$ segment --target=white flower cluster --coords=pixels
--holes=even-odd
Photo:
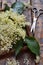
[[[16,42],[16,41],[20,39],[22,37],[24,39],[26,34],[25,30],[21,27],[25,27],[25,16],[23,15],[24,14],[20,15],[17,13],[11,11],[7,11],[5,12],[1,12],[0,15],[0,51],[5,51],[10,49],[11,47],[12,49],[12,42],[14,41],[15,44]]]
[[[11,60],[8,58],[7,59],[6,65],[17,65],[16,59],[15,58]]]

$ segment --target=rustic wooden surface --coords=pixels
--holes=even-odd
[[[37,22],[37,26],[36,26],[36,33],[35,36],[38,40],[40,42],[40,56],[41,58],[40,58],[40,62],[39,65],[43,65],[43,15],[40,16]],[[36,8],[39,10],[39,9],[43,9],[43,0],[32,0],[32,6]],[[26,10],[24,13],[27,16],[27,20],[29,20],[31,22],[31,11]],[[2,61],[0,61],[0,65],[6,65],[4,63],[5,60]],[[28,2],[28,0],[21,0],[21,1]],[[12,3],[14,0],[12,2],[8,3],[10,5],[10,3]],[[27,12],[29,12],[27,13]],[[4,1],[4,0],[3,0]],[[20,1],[20,0],[19,0]],[[26,11],[27,11],[27,12]],[[2,63],[3,62],[3,63]],[[33,65],[34,65],[34,64]]]
[[[40,43],[40,57],[41,55],[40,64],[38,65],[43,65],[43,14],[41,15],[40,16],[37,22],[36,30],[36,34],[35,35],[38,39]],[[38,10],[41,9],[43,10],[43,0],[32,0],[32,6],[38,9]]]

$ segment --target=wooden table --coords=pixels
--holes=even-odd
[[[38,65],[43,65],[43,14],[41,15],[40,16],[37,22],[36,30],[36,34],[35,35],[38,39],[40,43],[40,57],[41,55],[40,64]],[[32,0],[32,6],[38,9],[38,10],[41,9],[43,10],[43,0]]]
[[[36,33],[35,33],[35,36],[38,40],[40,42],[40,56],[41,56],[40,62],[39,65],[43,65],[43,15],[40,16],[37,22],[37,26],[36,26]],[[32,6],[36,8],[39,10],[39,9],[43,9],[43,0],[32,0]],[[27,20],[29,20],[31,22],[32,20],[31,20],[31,10],[30,11],[26,10],[26,12],[23,13],[27,16]],[[27,1],[28,2],[28,0],[21,0],[21,1],[24,1],[24,2]],[[2,62],[0,61],[0,63],[2,63],[2,62],[4,63],[3,61]],[[0,64],[0,65],[2,65],[2,64]],[[20,0],[19,0],[20,1]],[[28,12],[28,13],[27,12]],[[34,64],[33,65],[34,65]]]

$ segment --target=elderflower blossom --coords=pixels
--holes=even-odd
[[[17,65],[16,59],[15,58],[11,60],[8,58],[7,59],[6,65]]]
[[[16,42],[16,41],[20,39],[22,37],[24,39],[26,35],[26,33],[24,29],[22,27],[24,26],[25,28],[25,17],[22,13],[22,15],[20,15],[17,13],[11,11],[7,11],[5,12],[1,12],[0,15],[0,51],[5,51],[10,49],[11,47],[12,49],[12,42],[14,41],[15,44]],[[17,37],[17,35],[18,35],[18,36]]]

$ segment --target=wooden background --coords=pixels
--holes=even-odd
[[[40,44],[40,56],[41,58],[40,58],[40,62],[39,65],[43,65],[43,14],[39,18],[37,22],[37,26],[36,26],[36,32],[35,32],[35,36],[38,40]],[[32,6],[36,8],[39,10],[39,9],[43,9],[43,0],[32,0]],[[24,12],[24,13],[27,16],[27,20],[29,20],[31,22],[32,20],[31,20],[31,11],[28,12],[28,10],[26,10],[27,12]],[[16,0],[6,0],[9,6]],[[26,2],[30,1],[30,0],[21,0],[21,1]],[[2,1],[3,3],[5,0]],[[3,8],[3,5],[2,5],[2,8]],[[1,10],[1,7],[0,7]],[[1,0],[0,0],[1,1]],[[20,1],[20,0],[19,0]],[[28,12],[28,13],[27,12]]]
[[[35,34],[38,39],[40,43],[40,57],[41,55],[40,64],[38,65],[43,65],[43,13],[39,18],[37,22],[36,30],[36,34]],[[43,0],[32,0],[32,6],[37,8],[38,10],[41,9],[43,10]]]

